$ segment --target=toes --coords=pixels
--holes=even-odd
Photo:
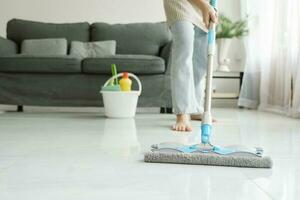
[[[181,130],[182,132],[185,131],[185,126],[181,126],[180,132]]]
[[[178,126],[175,125],[174,128],[175,131],[178,131],[179,130]]]
[[[172,128],[172,130],[176,130],[177,126],[176,128],[176,125],[173,125]]]
[[[175,131],[180,131],[180,126],[176,124],[177,125],[173,125],[172,129]]]
[[[172,130],[177,131],[184,132],[188,132],[192,131],[192,129],[190,125],[173,125]]]
[[[183,127],[181,126],[179,126],[178,129],[179,131],[183,131]]]

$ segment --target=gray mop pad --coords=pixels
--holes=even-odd
[[[238,167],[261,168],[271,168],[273,164],[271,158],[267,156],[260,157],[248,154],[230,155],[221,155],[214,153],[202,153],[198,152],[192,153],[165,152],[155,151],[150,151],[144,155],[144,161],[154,163],[169,163],[180,164],[203,165],[227,166]]]

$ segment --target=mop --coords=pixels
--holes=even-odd
[[[164,143],[152,145],[150,151],[144,154],[144,161],[154,163],[168,163],[181,164],[204,165],[224,166],[258,168],[272,168],[272,161],[270,157],[264,155],[263,148],[255,147],[251,148],[238,145],[233,145],[224,147],[212,145],[210,140],[212,129],[211,104],[212,88],[213,59],[215,52],[215,38],[216,34],[215,31],[216,25],[211,22],[208,37],[208,63],[206,83],[204,112],[201,127],[201,141],[199,144],[187,145],[176,143]],[[217,0],[210,0],[210,4],[215,8],[217,7]]]

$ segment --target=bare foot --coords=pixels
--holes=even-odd
[[[189,115],[183,114],[178,114],[177,116],[176,123],[173,127],[173,130],[177,131],[188,132],[192,131],[192,128],[190,122]]]
[[[203,114],[194,114],[196,115],[191,115],[191,120],[198,121],[202,121],[203,116],[201,115]],[[216,119],[212,119],[212,122],[216,122]]]

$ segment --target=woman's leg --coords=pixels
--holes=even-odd
[[[193,113],[197,111],[197,104],[195,101],[196,97],[195,96],[194,80],[193,69],[193,62],[194,40],[194,26],[192,23],[185,21],[178,21],[171,26],[171,31],[173,35],[173,39],[171,57],[171,80],[172,98],[172,102],[175,114],[177,114],[177,119],[173,129],[179,131],[191,131],[191,127],[188,114]]]
[[[194,38],[195,34],[194,29],[194,25],[187,21],[178,21],[171,26],[171,30],[173,37],[172,49],[171,70],[171,78],[172,100],[173,106],[175,114],[186,114],[195,113],[197,110],[197,104],[195,94],[193,67]]]
[[[207,46],[208,44],[207,33],[195,26],[194,52],[193,50],[193,61],[194,79],[196,103],[197,107],[197,112],[193,113],[195,115],[191,115],[192,119],[196,119],[201,120],[202,114],[204,110],[203,106],[204,94],[204,87],[203,83],[207,68]]]

